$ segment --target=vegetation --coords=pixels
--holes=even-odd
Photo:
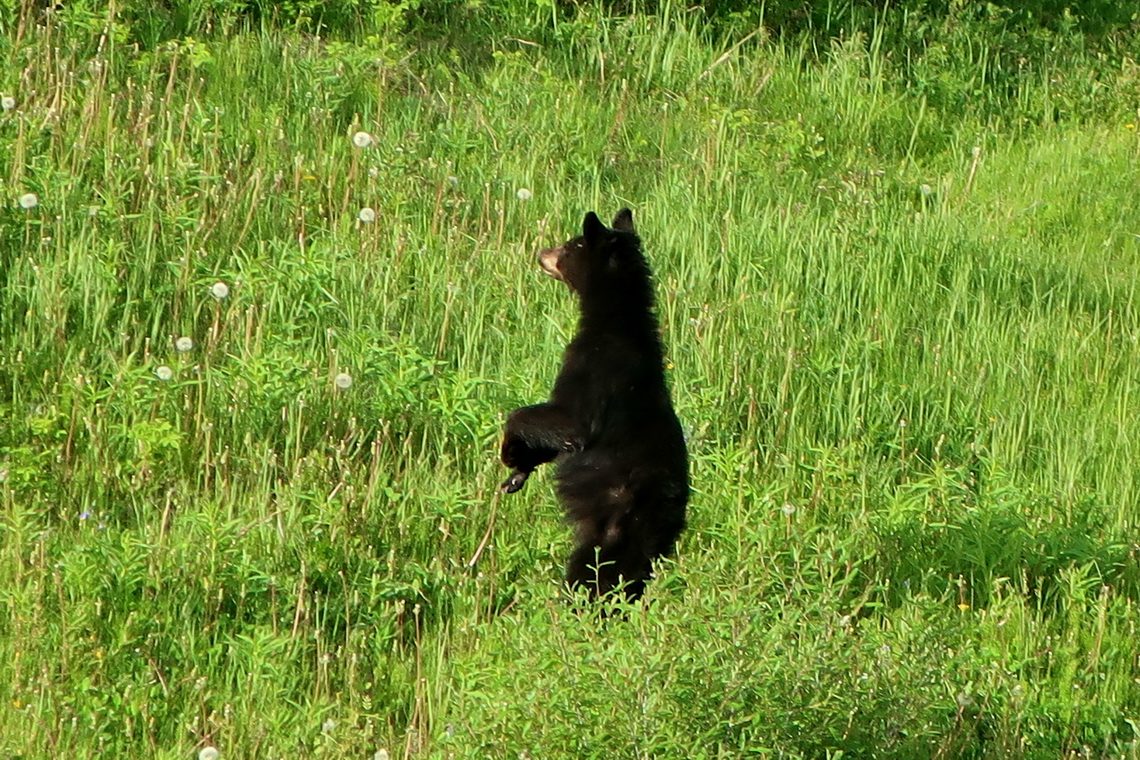
[[[1092,36],[1078,12],[1027,19],[1005,9],[913,6],[876,14],[848,7],[848,24],[775,25],[739,8],[440,1],[420,4],[286,4],[276,17],[248,4],[168,3],[152,17],[138,4],[3,4],[0,17],[0,551],[0,752],[9,757],[190,757],[212,745],[224,758],[345,757],[561,758],[1136,757],[1140,754],[1140,414],[1138,47],[1134,17]],[[570,540],[545,476],[500,501],[497,443],[505,411],[545,396],[574,321],[574,302],[536,270],[532,251],[573,231],[587,209],[606,214],[632,205],[655,272],[674,397],[693,454],[691,526],[640,604],[607,616],[565,602],[557,583]]]

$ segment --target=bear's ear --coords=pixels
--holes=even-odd
[[[632,213],[629,208],[622,208],[615,216],[612,225],[613,229],[621,232],[632,233],[636,232],[633,221]]]
[[[589,244],[590,243],[598,240],[606,233],[607,229],[594,212],[588,212],[585,217],[583,224],[583,234]]]

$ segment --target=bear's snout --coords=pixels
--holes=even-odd
[[[540,250],[538,254],[538,260],[541,267],[546,274],[560,281],[564,281],[564,277],[559,267],[560,260],[563,252],[564,246],[557,247]]]

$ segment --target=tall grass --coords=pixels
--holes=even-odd
[[[181,40],[146,49],[125,42],[112,24],[70,27],[28,8],[4,41],[0,90],[16,99],[0,122],[0,646],[0,750],[15,757],[187,756],[213,745],[226,757],[413,757],[1058,757],[1136,757],[1140,728],[1136,445],[1138,200],[1135,116],[1112,104],[1132,92],[1127,60],[1086,117],[1053,123],[1056,85],[1028,78],[1001,111],[927,97],[875,34],[850,36],[822,53],[758,34],[735,46],[680,9],[616,19],[589,11],[557,22],[542,45],[506,33],[474,64],[433,43],[409,50],[395,37],[331,41],[280,31]],[[505,410],[545,397],[574,322],[573,302],[535,270],[532,250],[573,233],[586,209],[609,213],[631,204],[654,266],[674,396],[690,442],[695,490],[690,524],[675,561],[663,563],[645,606],[603,619],[561,603],[557,582],[568,542],[546,477],[498,503],[497,439]],[[969,81],[967,69],[944,68],[942,85]],[[489,547],[469,567],[496,509]]]

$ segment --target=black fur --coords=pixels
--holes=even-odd
[[[684,525],[689,491],[687,452],[681,427],[672,407],[663,371],[664,351],[658,332],[650,270],[642,254],[629,209],[620,210],[609,229],[591,212],[585,216],[582,235],[538,254],[544,272],[566,283],[579,298],[581,315],[577,334],[567,349],[549,402],[515,410],[508,418],[501,454],[503,463],[514,470],[502,486],[505,493],[518,492],[537,465],[555,461],[558,496],[575,531],[577,545],[568,562],[566,581],[573,587],[587,589],[592,597],[605,595],[623,584],[626,598],[639,598],[652,572],[652,560],[670,554]]]

